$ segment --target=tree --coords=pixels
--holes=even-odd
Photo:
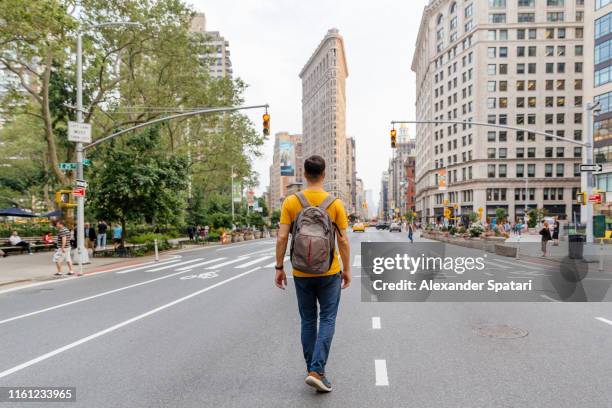
[[[272,226],[272,227],[276,228],[277,223],[280,221],[280,210],[274,210],[271,215],[270,222]]]
[[[498,224],[500,224],[504,222],[506,218],[506,210],[503,208],[499,207],[495,209],[496,219]]]
[[[157,224],[179,223],[183,215],[183,209],[185,201],[184,192],[187,188],[187,162],[185,158],[177,155],[168,155],[160,146],[160,128],[152,127],[122,141],[113,141],[108,146],[102,147],[95,157],[97,162],[102,163],[93,175],[88,204],[99,219],[118,220],[122,225],[125,238],[126,222],[144,222]]]

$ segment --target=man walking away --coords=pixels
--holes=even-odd
[[[97,247],[102,249],[106,249],[107,231],[108,227],[105,221],[101,220],[98,224],[97,229],[98,234],[97,235]]]
[[[412,244],[413,242],[413,227],[412,223],[409,223],[408,226],[408,239],[409,239]]]
[[[32,254],[31,245],[27,242],[23,241],[16,230],[14,230],[9,238],[9,241],[11,245],[15,246],[19,246],[26,249],[31,256]]]
[[[304,161],[304,171],[307,184],[306,189],[286,198],[282,206],[276,249],[275,283],[278,288],[285,289],[287,282],[284,266],[284,261],[290,230],[292,235],[291,260],[301,323],[301,344],[308,374],[305,383],[322,392],[331,392],[332,386],[325,374],[325,367],[328,357],[335,328],[335,322],[340,299],[341,288],[347,288],[351,283],[349,239],[347,234],[348,222],[344,204],[323,189],[323,181],[325,177],[325,160],[315,154]],[[336,234],[339,252],[342,260],[342,271],[335,245],[335,238]],[[319,306],[319,326],[317,329],[317,310]]]
[[[116,224],[113,230],[113,237],[114,249],[118,249],[117,248],[122,246],[122,228],[120,224]]]
[[[57,249],[53,256],[53,261],[56,265],[57,273],[56,271],[55,276],[62,276],[61,269],[62,262],[66,262],[69,270],[68,275],[73,275],[74,273],[71,257],[70,234],[71,236],[70,230],[67,229],[62,221],[58,221],[56,225],[58,229],[57,242],[56,240]]]
[[[541,244],[542,256],[546,258],[547,252],[547,243],[552,239],[548,222],[544,220],[543,226],[539,233],[540,233],[541,237]]]
[[[92,253],[96,250],[95,249],[97,241],[96,231],[93,225],[88,224],[85,224],[85,231],[87,240],[86,241],[86,245],[87,249],[91,249]]]

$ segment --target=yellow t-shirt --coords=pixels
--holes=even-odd
[[[297,196],[293,194],[284,199],[281,211],[280,223],[290,225],[302,208],[301,204]],[[348,221],[346,211],[344,205],[341,200],[336,199],[327,209],[332,221],[337,225],[338,229],[343,230],[348,228]],[[323,274],[313,274],[305,273],[293,268],[293,275],[297,277],[317,277],[334,275],[340,271],[340,266],[337,249],[334,254],[334,258],[330,267],[329,271]],[[307,189],[302,191],[309,203],[313,206],[317,206],[321,204],[329,194],[323,190],[313,190]]]

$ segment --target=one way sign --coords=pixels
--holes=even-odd
[[[583,172],[601,172],[603,168],[602,164],[581,164],[580,167],[580,171]]]

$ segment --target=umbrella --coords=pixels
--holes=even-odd
[[[64,213],[60,210],[57,210],[41,215],[41,217],[51,218],[54,217],[61,217],[63,214]]]
[[[22,209],[14,207],[9,208],[1,209],[0,210],[0,216],[24,217],[36,217],[38,216],[34,214],[26,211]]]

